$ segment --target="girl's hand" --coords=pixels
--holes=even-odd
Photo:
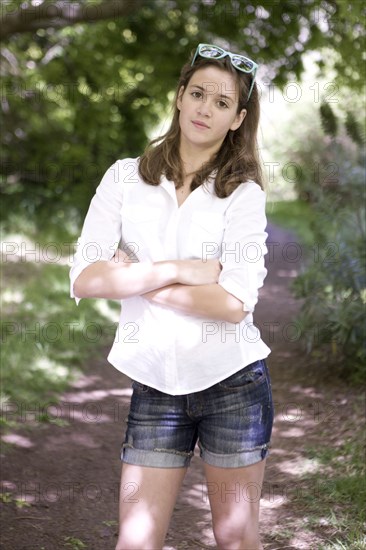
[[[188,285],[200,285],[217,283],[222,267],[218,259],[204,260],[197,259],[193,260],[181,260],[177,261],[178,272],[177,281],[178,283]]]

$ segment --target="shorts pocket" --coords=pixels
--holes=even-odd
[[[235,373],[229,377],[218,383],[218,387],[224,389],[233,391],[242,389],[242,388],[255,385],[258,385],[262,383],[266,380],[266,370],[264,362],[260,360],[245,367],[239,371]]]

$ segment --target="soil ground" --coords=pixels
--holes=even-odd
[[[2,458],[2,491],[10,493],[9,502],[1,502],[1,550],[49,550],[86,548],[90,550],[114,550],[117,535],[118,499],[120,468],[119,453],[131,393],[129,380],[103,360],[92,360],[84,369],[84,375],[62,396],[58,407],[46,407],[46,412],[56,421],[49,423],[37,422],[37,416],[44,403],[31,409],[24,403],[23,422],[17,429],[5,434]],[[276,411],[271,453],[268,459],[261,504],[261,530],[264,546],[267,550],[284,549],[318,549],[330,535],[326,527],[307,528],[306,507],[302,505],[301,493],[320,500],[319,487],[301,484],[299,477],[314,467],[307,453],[307,447],[333,446],[342,435],[336,427],[344,426],[355,391],[335,381],[310,361],[299,346],[297,325],[293,322],[301,304],[291,296],[289,285],[298,272],[301,260],[295,248],[288,244],[295,241],[292,235],[278,228],[269,226],[270,253],[267,262],[269,272],[255,314],[255,322],[262,332],[262,337],[272,350],[267,362],[270,369]],[[164,550],[215,548],[206,489],[201,462],[196,452],[174,511]],[[130,498],[135,498],[132,486]]]

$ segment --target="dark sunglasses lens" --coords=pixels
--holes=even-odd
[[[235,67],[246,72],[252,72],[254,68],[254,65],[252,61],[251,61],[247,58],[240,56],[233,56],[232,58],[232,62]]]
[[[199,51],[200,55],[204,57],[217,58],[221,57],[224,52],[220,48],[212,46],[202,46]]]

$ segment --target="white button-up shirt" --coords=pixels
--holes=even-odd
[[[114,342],[108,357],[109,363],[131,378],[169,394],[176,395],[201,391],[226,378],[250,363],[268,356],[270,349],[261,339],[258,328],[254,326],[252,316],[260,288],[267,273],[264,263],[266,233],[265,194],[254,181],[241,183],[229,197],[219,199],[214,193],[214,181],[212,177],[193,191],[179,208],[174,182],[162,177],[158,186],[146,184],[138,175],[138,158],[119,160],[106,171],[91,202],[78,243],[70,273],[72,298],[74,282],[83,269],[96,260],[111,260],[118,246],[139,261],[157,261],[187,259],[219,259],[222,266],[218,282],[225,290],[243,302],[243,310],[250,311],[240,324],[189,315],[168,307],[152,303],[139,295],[121,300],[121,312]]]

